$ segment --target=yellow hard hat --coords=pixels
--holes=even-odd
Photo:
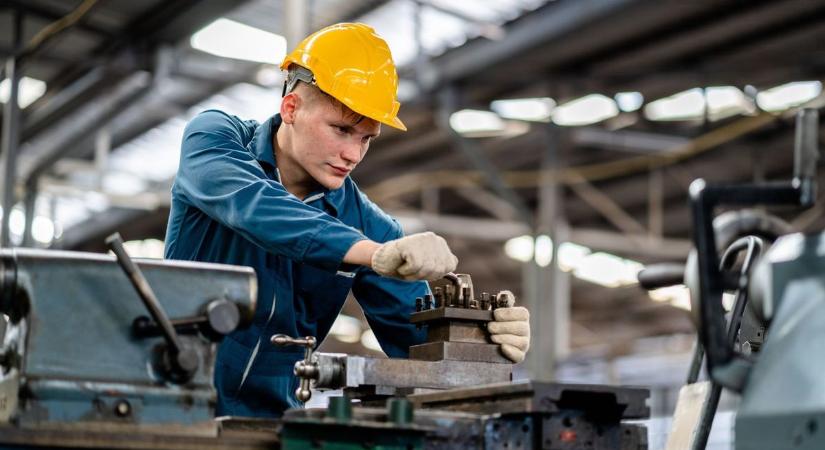
[[[400,105],[396,98],[398,79],[391,53],[387,44],[370,26],[358,23],[340,23],[320,30],[307,37],[286,57],[280,66],[282,70],[287,70],[292,63],[312,71],[314,81],[318,88],[330,95],[357,113],[392,127],[406,131],[406,127],[397,116]]]

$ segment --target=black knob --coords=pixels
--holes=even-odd
[[[211,301],[207,307],[206,312],[209,328],[215,333],[222,335],[228,334],[237,329],[240,323],[240,312],[237,305],[233,302],[223,299]]]

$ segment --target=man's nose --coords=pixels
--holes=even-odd
[[[341,153],[341,157],[347,162],[353,164],[359,163],[362,158],[362,149],[360,143],[348,143],[343,149]]]

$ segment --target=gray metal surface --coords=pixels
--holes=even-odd
[[[432,309],[414,313],[410,317],[410,323],[420,323],[440,319],[468,320],[473,321],[489,321],[493,319],[492,311],[486,310],[447,307],[447,308]]]
[[[182,335],[180,339],[197,353],[199,367],[190,380],[182,385],[174,385],[155,367],[164,342],[161,337],[135,338],[132,334],[132,323],[135,318],[148,315],[145,307],[114,258],[106,255],[18,249],[0,251],[0,312],[12,317],[0,353],[6,355],[0,373],[0,386],[21,384],[14,394],[20,401],[17,408],[0,403],[0,418],[11,416],[23,427],[42,426],[47,423],[92,422],[123,424],[162,424],[178,426],[212,421],[215,394],[212,382],[215,344],[199,335]],[[253,271],[248,268],[213,264],[150,260],[137,260],[166,314],[173,318],[202,315],[210,301],[222,298],[237,304],[244,324],[248,324],[254,311],[257,286]]]
[[[807,236],[799,234],[785,236],[777,241],[759,264],[756,272],[765,296],[763,307],[772,319],[764,346],[750,374],[737,415],[735,428],[737,449],[776,449],[781,448],[820,449],[825,447],[825,393],[822,375],[825,371],[825,360],[821,357],[825,348],[825,244],[825,233]]]

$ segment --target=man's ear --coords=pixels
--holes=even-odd
[[[280,109],[280,114],[283,122],[287,124],[291,124],[294,122],[296,113],[301,104],[302,99],[297,93],[293,91],[282,98]]]

